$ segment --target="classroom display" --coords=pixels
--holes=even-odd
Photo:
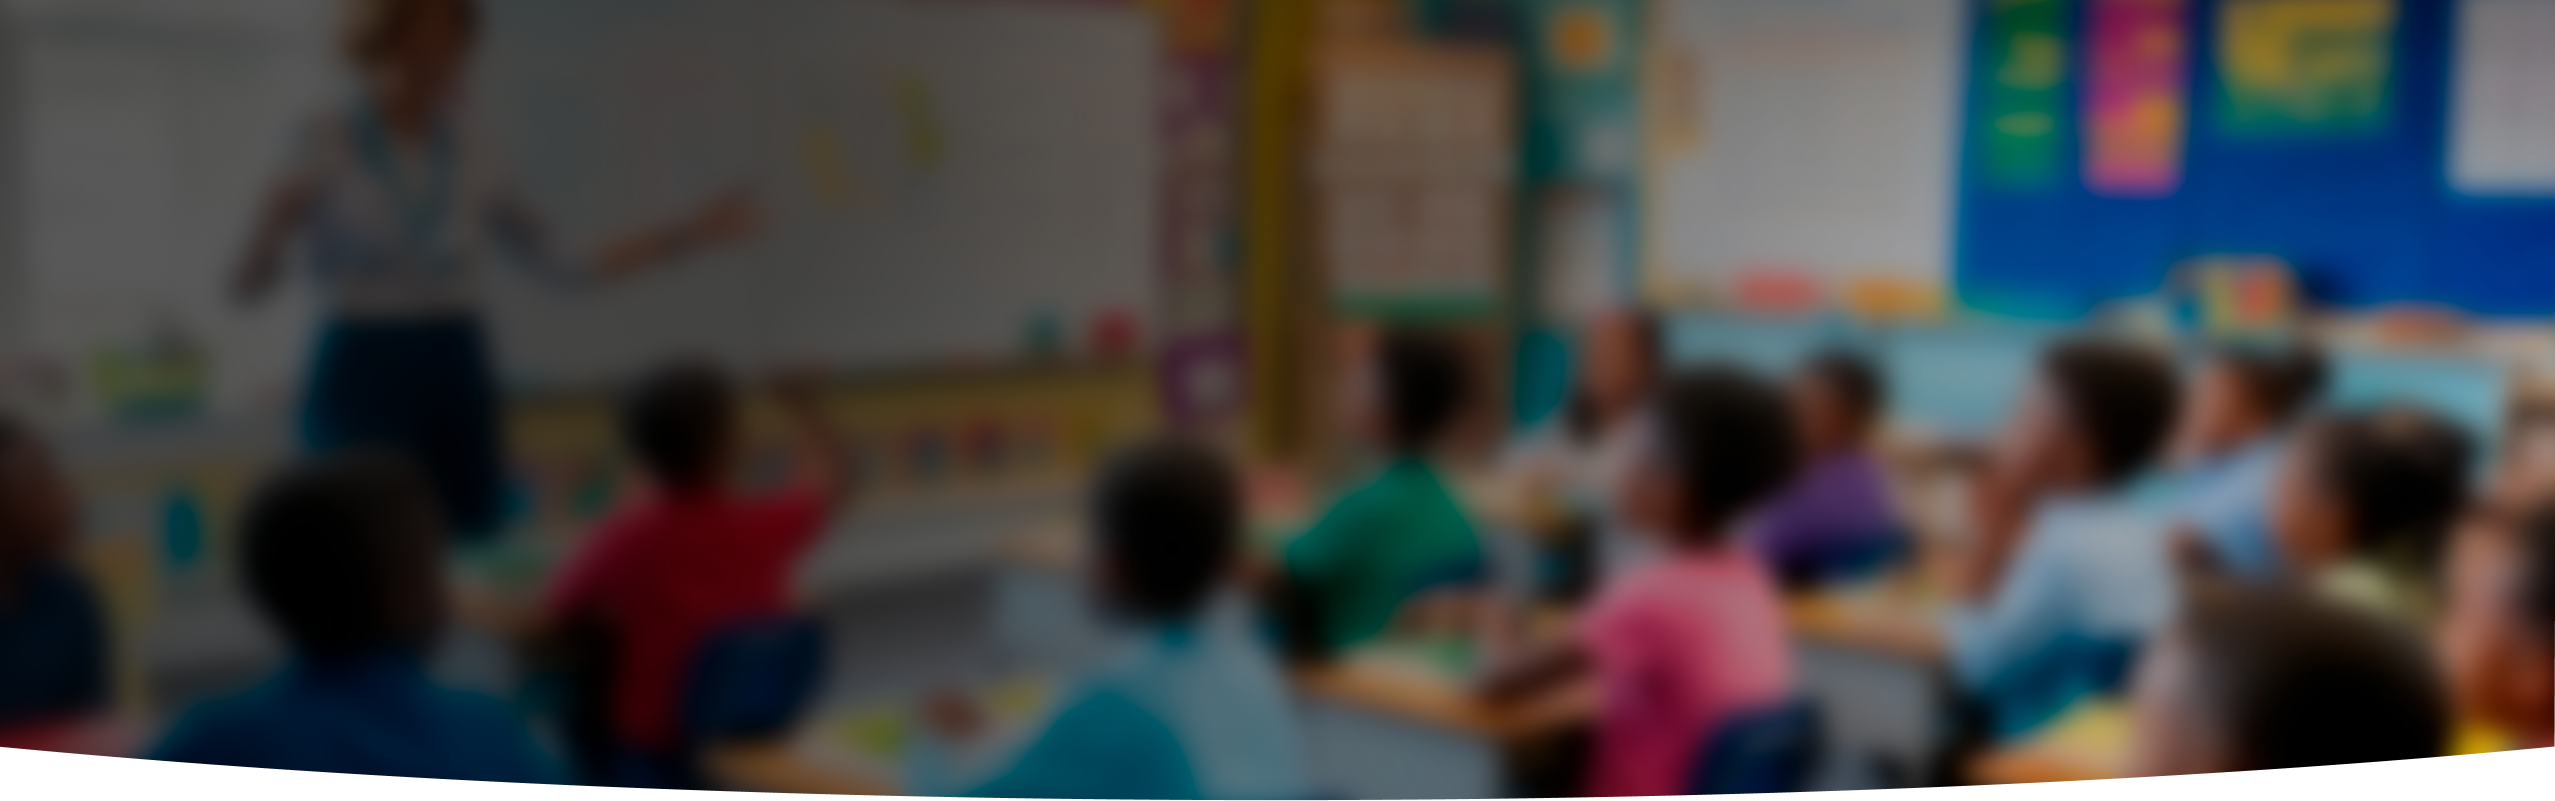
[[[2111,299],[2152,293],[2185,258],[2235,254],[2266,254],[2292,263],[2307,299],[2351,308],[2407,299],[2443,302],[2488,315],[2536,315],[2555,310],[2555,287],[2536,266],[2555,258],[2555,193],[2544,178],[2555,141],[2546,136],[2544,32],[2555,6],[2530,0],[2403,2],[2394,0],[2032,0],[1981,4],[1974,19],[1959,209],[1958,284],[1966,303],[1991,312],[2055,319],[2078,316]]]

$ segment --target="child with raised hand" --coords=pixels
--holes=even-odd
[[[1351,382],[1351,403],[1358,428],[1387,451],[1387,463],[1364,485],[1341,497],[1310,529],[1289,543],[1281,556],[1282,589],[1298,655],[1331,655],[1385,633],[1408,601],[1444,587],[1478,582],[1486,571],[1483,546],[1469,517],[1435,466],[1434,453],[1450,433],[1477,390],[1461,347],[1442,334],[1401,328],[1386,332]]]
[[[1974,711],[1964,736],[2000,737],[2024,731],[2050,718],[2084,695],[2117,687],[2125,677],[2132,654],[2172,611],[2175,575],[2166,524],[2135,496],[2132,486],[2160,451],[2176,410],[2177,388],[2173,368],[2161,354],[2141,345],[2096,339],[2060,342],[2044,354],[2037,377],[1978,480],[1978,537],[1958,564],[1954,602],[1943,623],[1951,679]]]
[[[1835,350],[1815,354],[1797,373],[1790,388],[1805,461],[1801,475],[1751,521],[1750,541],[1770,560],[1787,585],[1802,585],[1864,573],[1890,560],[1907,542],[1894,509],[1880,464],[1874,458],[1872,441],[1887,407],[1887,389],[1881,371],[1870,360],[1853,351]]]
[[[2434,581],[2445,535],[2468,499],[2472,446],[2468,437],[2447,419],[2416,406],[2392,405],[2332,415],[2311,424],[2288,452],[2272,500],[2271,518],[2288,578],[2417,626],[2429,620],[2436,601]]]
[[[89,580],[71,564],[66,553],[77,528],[76,502],[42,442],[31,429],[0,415],[0,734],[62,723],[101,711],[107,702],[107,622]]]
[[[2271,532],[2269,504],[2282,456],[2303,414],[2323,392],[2327,369],[2322,352],[2309,342],[2229,343],[2214,347],[2187,387],[2185,407],[2168,459],[2179,467],[2172,513],[2181,532],[2199,548],[2199,554],[2225,571],[2242,578],[2268,578],[2280,573],[2279,546]]]
[[[155,759],[232,766],[440,779],[545,783],[559,780],[559,772],[514,712],[493,699],[441,687],[426,674],[421,661],[442,625],[444,606],[440,514],[426,482],[406,460],[382,451],[339,454],[291,469],[262,489],[251,503],[243,526],[245,582],[259,610],[291,646],[291,662],[266,683],[241,695],[202,704],[183,716],[150,756]]]
[[[1240,553],[1243,502],[1234,471],[1222,456],[1197,443],[1164,439],[1126,451],[1106,468],[1092,497],[1090,514],[1095,590],[1128,635],[1115,656],[1078,681],[1060,710],[998,775],[956,794],[982,797],[1283,799],[1308,797],[1297,726],[1276,657],[1260,640],[1236,590],[1233,571]],[[982,725],[972,706],[945,694],[933,703],[932,720],[944,735],[966,740]],[[953,789],[936,750],[928,750],[914,793],[943,794]]]
[[[1740,518],[1790,480],[1798,457],[1790,409],[1778,391],[1747,373],[1725,368],[1705,368],[1673,378],[1657,402],[1652,437],[1639,456],[1619,501],[1637,530],[1658,533],[1661,557],[1608,582],[1578,621],[1572,638],[1519,658],[1491,674],[1481,693],[1494,704],[1524,704],[1592,678],[1601,700],[1584,796],[1670,795],[1682,793],[1702,744],[1730,719],[1784,702],[1792,692],[1793,674],[1776,584],[1761,560],[1737,539]]]
[[[2307,767],[2432,757],[2444,753],[2449,718],[2436,673],[2411,632],[2361,610],[2286,585],[2236,582],[2204,574],[2187,587],[2180,613],[2142,658],[2133,692],[2131,774],[2146,776]]]
[[[822,387],[812,375],[788,375],[774,388],[790,430],[793,469],[779,488],[761,491],[740,485],[745,431],[737,391],[723,372],[705,364],[678,364],[651,375],[630,394],[621,413],[623,434],[651,486],[639,501],[608,519],[580,546],[549,591],[546,615],[554,636],[594,626],[611,643],[608,724],[618,755],[615,782],[646,785],[682,782],[680,707],[686,672],[710,638],[727,626],[785,615],[791,608],[790,571],[840,507],[850,488],[843,447],[822,406]]]

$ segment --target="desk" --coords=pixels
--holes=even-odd
[[[1911,570],[1853,587],[1817,589],[1794,594],[1783,601],[1788,625],[1799,636],[1898,658],[1931,663],[1943,660],[1945,648],[1939,626],[1940,613],[1951,603],[1946,594]]]
[[[1978,784],[2000,784],[2095,780],[2127,777],[2132,738],[2128,709],[2123,702],[2111,699],[2095,699],[2082,702],[2055,720],[2018,741],[1989,750],[1973,758],[1964,768],[1969,779]]]
[[[146,736],[151,729],[142,720],[125,716],[95,715],[24,726],[0,732],[0,748],[112,757],[132,757],[143,753],[147,747]]]
[[[1509,743],[1557,731],[1595,718],[1598,694],[1593,681],[1584,681],[1530,703],[1501,707],[1479,701],[1468,684],[1419,670],[1351,657],[1331,665],[1297,669],[1292,678],[1297,691],[1308,696],[1324,698],[1498,743]]]
[[[790,740],[774,740],[731,743],[711,748],[705,759],[707,770],[720,786],[737,791],[808,794],[869,795],[876,796],[895,795],[897,788],[887,780],[840,770],[805,759]]]

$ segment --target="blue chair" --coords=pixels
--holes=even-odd
[[[1836,545],[1772,555],[1777,574],[1787,588],[1796,588],[1857,582],[1879,575],[1906,562],[1914,553],[1912,535],[1903,528],[1894,526]]]
[[[1807,700],[1793,700],[1731,718],[1706,739],[1688,781],[1687,795],[1796,792],[1805,788],[1816,762],[1821,725],[1817,707]]]
[[[713,789],[700,762],[706,748],[718,742],[778,736],[794,726],[820,687],[826,671],[826,637],[821,625],[807,618],[785,617],[747,621],[722,628],[707,640],[691,665],[680,700],[682,748],[672,761],[625,753],[615,768],[621,786],[675,789]]]
[[[696,658],[686,683],[682,708],[685,740],[695,744],[725,739],[778,735],[793,725],[821,685],[826,666],[826,638],[821,624],[807,618],[787,617],[746,622],[725,627],[711,637]]]

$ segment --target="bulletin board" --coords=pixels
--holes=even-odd
[[[2069,318],[2109,300],[2158,290],[2178,260],[2205,254],[2269,254],[2293,263],[2310,299],[2347,308],[2409,299],[2442,302],[2487,315],[2537,315],[2555,307],[2555,163],[2555,4],[2543,0],[1982,0],[1973,3],[1960,184],[1957,282],[1964,302],[1981,309],[2026,317]]]

